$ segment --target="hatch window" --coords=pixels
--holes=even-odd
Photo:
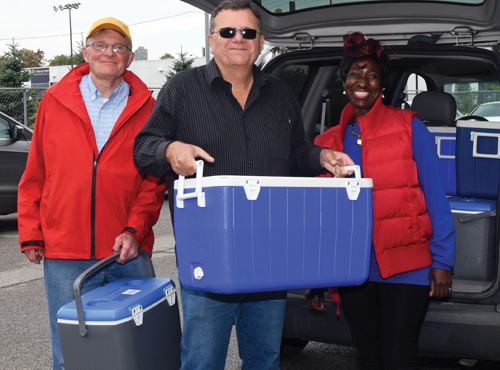
[[[500,116],[500,114],[487,114],[486,110],[478,112],[473,110],[478,106],[485,107],[483,104],[500,101],[500,85],[499,81],[494,80],[492,81],[483,81],[460,83],[448,83],[444,85],[444,91],[452,94],[455,98],[457,105],[457,110],[464,115],[479,115],[486,118]],[[485,106],[488,107],[489,104]]]
[[[311,69],[309,65],[292,65],[285,68],[282,72],[279,77],[281,79],[288,84],[298,99],[300,100],[300,98],[307,81],[310,74],[310,69]]]
[[[293,1],[285,0],[256,0],[255,2],[261,5],[263,8],[272,13],[278,14],[283,13],[290,13],[298,11],[321,7],[347,5],[357,3],[386,3],[391,1],[383,0],[297,0]],[[428,0],[425,2],[443,2],[459,4],[474,5],[478,5],[484,3],[484,0]]]
[[[10,127],[9,123],[4,119],[0,117],[0,139],[9,139],[11,138]]]

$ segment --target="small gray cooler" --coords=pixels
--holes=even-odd
[[[455,263],[453,270],[453,279],[479,281],[492,281],[495,269],[495,240],[496,216],[496,200],[458,197],[449,197],[450,205],[453,215],[456,232],[456,240]]]
[[[112,369],[131,370],[180,369],[180,338],[181,334],[179,313],[174,284],[169,278],[126,278],[117,280],[89,292],[81,296],[80,291],[83,281],[90,275],[118,257],[114,255],[100,261],[86,271],[75,281],[74,288],[75,300],[62,307],[57,313],[58,327],[66,370],[108,370]]]

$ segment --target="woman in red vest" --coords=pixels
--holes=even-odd
[[[340,76],[350,103],[344,108],[339,124],[317,137],[315,144],[347,153],[362,169],[363,177],[373,178],[373,233],[370,271],[368,281],[361,286],[340,288],[342,307],[358,351],[361,369],[418,369],[417,358],[418,338],[430,297],[441,298],[450,295],[452,283],[450,270],[454,262],[455,234],[453,219],[441,177],[436,150],[429,132],[416,113],[387,106],[382,103],[383,91],[390,67],[389,58],[383,46],[375,39],[365,39],[363,34],[357,32],[343,36],[345,55],[340,64]]]

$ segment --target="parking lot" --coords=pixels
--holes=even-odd
[[[51,359],[47,311],[43,279],[43,269],[41,265],[31,265],[18,249],[17,219],[16,214],[0,217],[0,249],[2,257],[0,261],[0,335],[2,342],[0,349],[0,370],[51,370]],[[355,370],[355,350],[351,348],[317,343],[310,343],[298,356],[281,360],[281,370],[307,370],[326,369]],[[174,240],[167,203],[164,205],[160,220],[155,229],[157,239],[153,259],[158,277],[170,277],[178,284],[174,250]],[[422,370],[439,370],[465,369],[458,364],[459,359],[441,359],[421,358]],[[234,335],[233,334],[226,364],[226,370],[235,370],[241,367]],[[499,364],[490,362],[480,362],[473,369],[499,369]]]

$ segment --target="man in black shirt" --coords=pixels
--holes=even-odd
[[[264,44],[260,16],[245,0],[228,0],[221,3],[212,13],[208,38],[214,58],[208,65],[175,75],[163,88],[150,118],[135,140],[134,157],[137,166],[146,173],[155,176],[176,174],[187,176],[196,173],[195,158],[205,159],[204,176],[225,175],[288,176],[294,173],[313,176],[326,169],[339,177],[348,175],[343,166],[355,164],[347,155],[318,147],[310,147],[305,141],[300,105],[293,93],[283,81],[264,74],[254,64]],[[183,334],[181,348],[182,369],[218,370],[224,368],[233,321],[236,325],[240,356],[243,362],[243,369],[279,369],[279,355],[285,307],[286,292],[280,292],[225,295],[202,292],[185,288],[181,285],[183,316]],[[168,188],[173,195],[171,180]]]

